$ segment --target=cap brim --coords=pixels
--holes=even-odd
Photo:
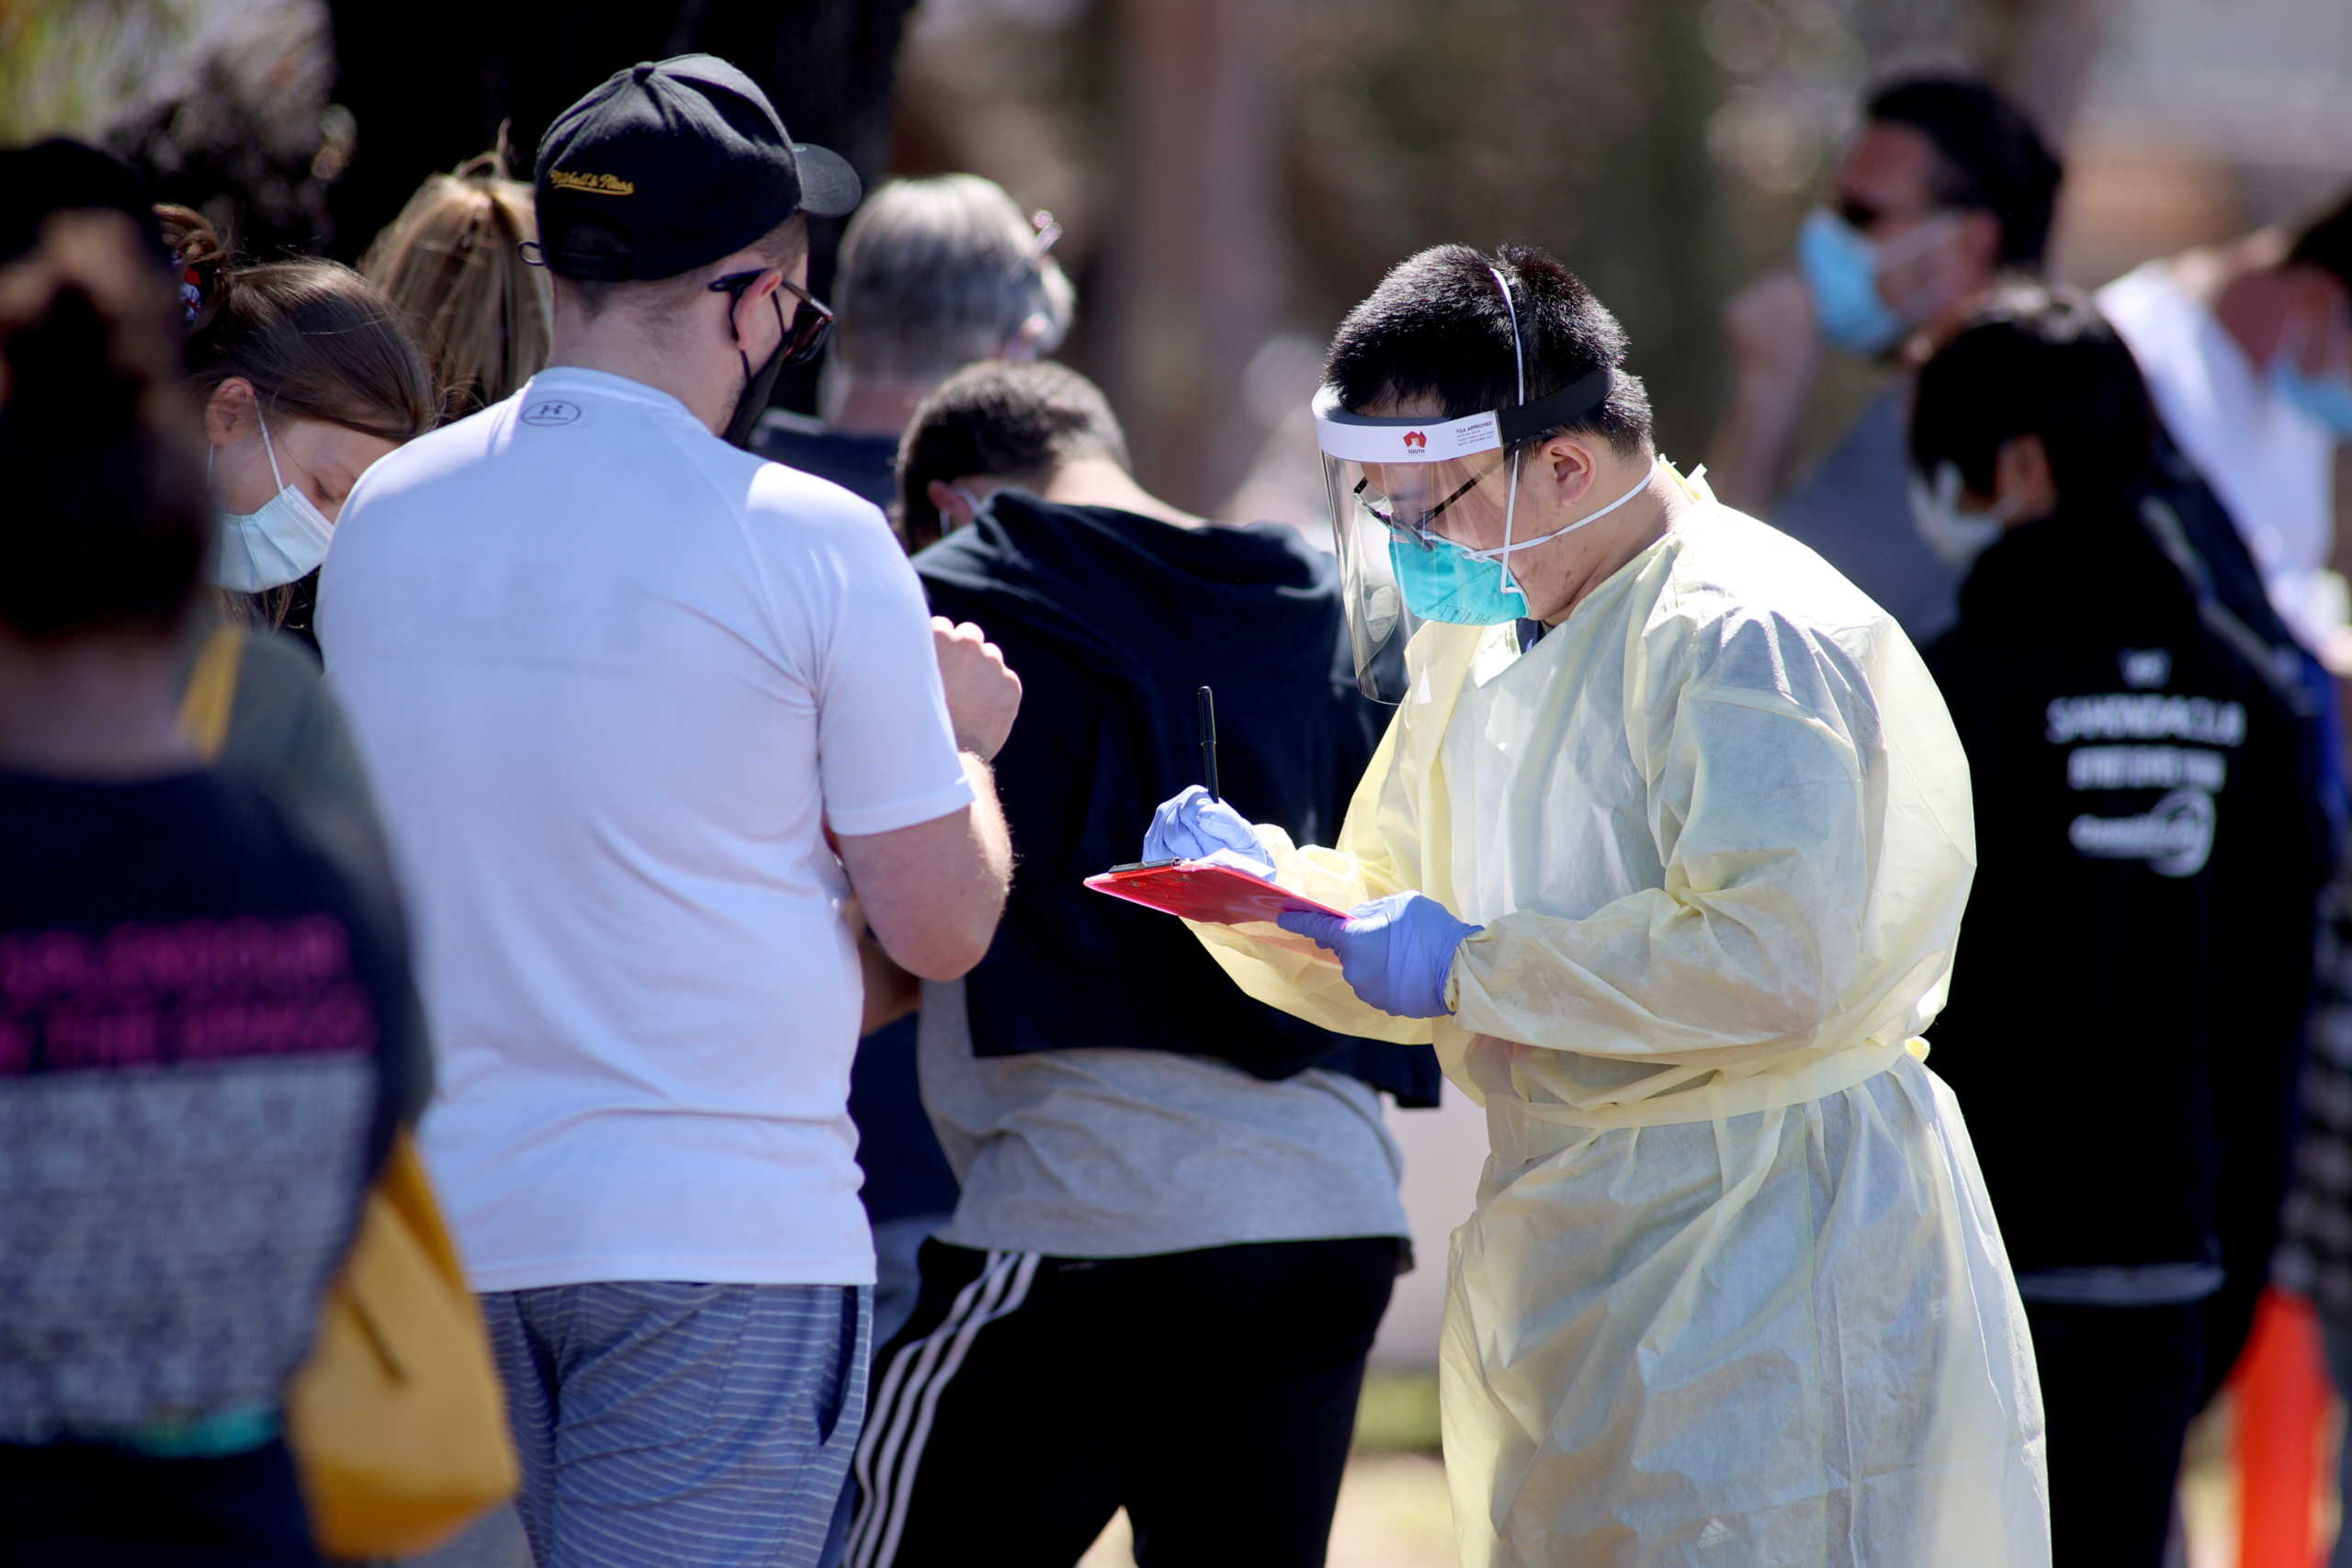
[[[863,198],[862,182],[849,164],[834,152],[812,143],[793,143],[793,149],[800,186],[800,209],[819,216],[842,217],[853,211]]]

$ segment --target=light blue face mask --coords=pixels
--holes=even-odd
[[[1508,576],[1507,556],[1548,543],[1611,513],[1643,493],[1662,459],[1657,457],[1634,485],[1613,502],[1547,535],[1487,550],[1472,550],[1455,542],[1432,536],[1424,543],[1392,536],[1389,546],[1392,570],[1408,608],[1422,620],[1476,626],[1506,624],[1527,616],[1527,599]]]
[[[1797,255],[1823,334],[1836,346],[1859,355],[1875,355],[1890,350],[1912,326],[1885,301],[1878,288],[1879,275],[1888,267],[1915,258],[1949,236],[1951,228],[1939,218],[1929,220],[1887,246],[1872,241],[1827,209],[1816,209],[1806,217],[1797,240]]]
[[[2296,356],[2282,353],[2272,359],[2268,378],[2275,392],[2330,432],[2338,442],[2352,440],[2352,372],[2335,368],[2315,376],[2302,370]]]

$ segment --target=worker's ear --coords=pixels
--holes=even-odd
[[[1996,502],[2008,525],[2049,516],[2057,510],[2058,496],[2045,446],[2038,434],[2023,434],[2004,442],[1996,452],[1994,479]]]
[[[1566,512],[1572,512],[1589,501],[1597,469],[1596,453],[1585,439],[1571,434],[1559,434],[1541,443],[1525,461],[1555,506]]]
[[[944,534],[970,525],[977,512],[970,490],[935,479],[927,484],[926,498],[941,515],[941,530]]]

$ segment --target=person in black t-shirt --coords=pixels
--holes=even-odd
[[[2184,1432],[2203,1394],[2208,1319],[2261,1285],[2282,1189],[2293,1074],[2329,827],[2300,760],[2299,720],[2269,672],[2210,610],[2151,531],[2149,500],[2162,491],[2153,415],[2133,358],[2086,299],[2020,285],[1982,301],[1921,370],[1910,435],[1916,525],[1962,579],[1958,626],[1925,650],[1970,756],[1980,863],[1947,1008],[1932,1030],[1933,1059],[1964,1110],[2032,1330],[2048,1419],[2055,1560],[2154,1566],[2164,1559]]]
[[[0,574],[0,1537],[11,1560],[100,1564],[309,1564],[318,1560],[282,1427],[282,1404],[396,1122],[413,1116],[428,1082],[400,919],[356,824],[340,813],[312,822],[238,775],[206,768],[178,722],[179,637],[213,537],[195,407],[172,378],[172,298],[121,214],[75,211],[49,219],[37,248],[0,270],[0,471],[9,477],[7,571]]]

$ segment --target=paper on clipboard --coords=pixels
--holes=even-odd
[[[1207,861],[1182,860],[1120,868],[1083,879],[1087,888],[1188,919],[1227,926],[1238,932],[1320,961],[1337,964],[1338,956],[1306,938],[1283,930],[1275,921],[1286,911],[1317,911],[1345,919],[1343,912],[1250,874]]]

